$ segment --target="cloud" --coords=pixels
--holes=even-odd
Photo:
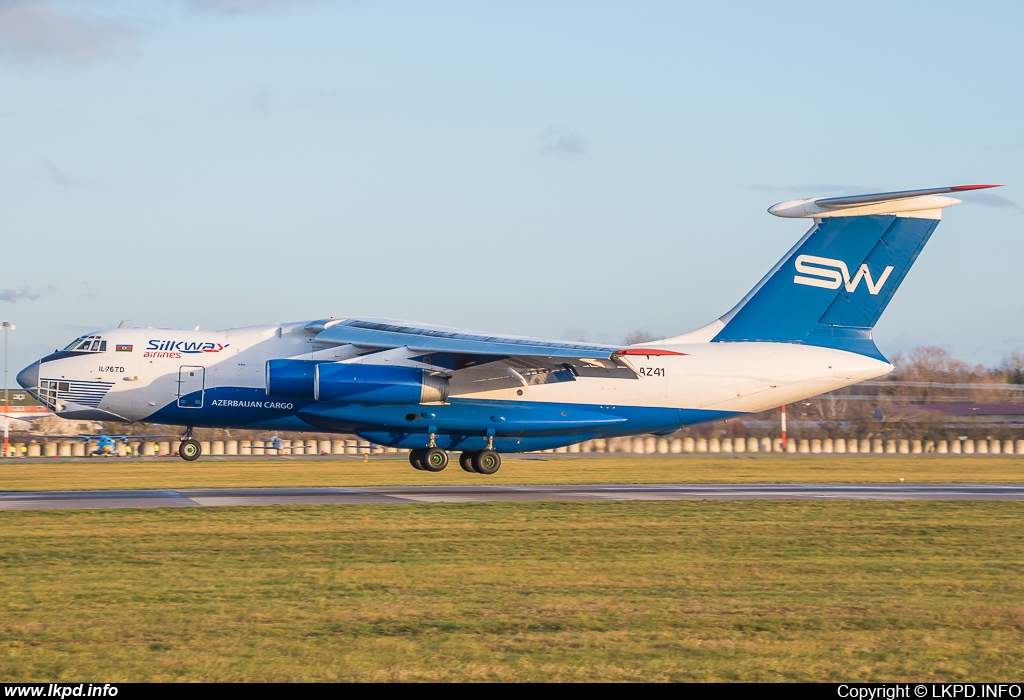
[[[273,104],[271,96],[267,90],[260,90],[248,100],[248,108],[255,114],[261,116],[266,116],[271,110]]]
[[[237,15],[292,7],[300,5],[308,4],[309,0],[188,0],[187,5],[193,11],[217,14]]]
[[[50,182],[60,187],[72,187],[82,184],[81,180],[74,178],[62,171],[50,160],[45,160],[45,175]]]
[[[1019,205],[1011,200],[1001,195],[990,193],[973,193],[965,196],[963,200],[966,203],[973,203],[992,208],[1012,209],[1020,213],[1024,213],[1024,209]]]
[[[122,49],[134,39],[136,31],[122,24],[108,19],[68,14],[57,9],[51,0],[0,0],[0,57],[23,61],[33,61],[54,59],[80,63],[88,63]]]
[[[544,144],[540,153],[541,157],[579,158],[589,155],[585,142],[581,136],[566,128],[549,127],[544,133],[542,137]]]
[[[4,289],[0,290],[0,302],[17,303],[23,301],[35,301],[42,297],[42,293],[37,292],[26,286],[16,289]]]
[[[270,92],[265,88],[251,86],[243,92],[238,99],[237,106],[241,113],[249,116],[264,117],[268,116],[273,110],[274,104],[274,99]]]
[[[81,282],[79,286],[79,290],[75,295],[76,298],[80,300],[96,300],[102,293],[102,289],[85,282]],[[52,286],[49,291],[53,291]]]

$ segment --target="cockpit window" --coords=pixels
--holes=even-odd
[[[67,346],[64,350],[66,352],[105,352],[107,343],[98,336],[86,336],[78,338]]]

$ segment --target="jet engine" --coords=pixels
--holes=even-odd
[[[273,359],[266,362],[266,392],[268,396],[280,397],[314,399],[314,371],[319,362],[307,360]]]
[[[369,404],[409,404],[442,402],[447,399],[449,392],[449,380],[445,377],[432,375],[426,371],[415,368],[364,364],[325,363],[317,365],[314,371],[314,398],[318,401]]]
[[[387,405],[433,403],[444,402],[449,395],[450,387],[448,379],[417,368],[380,365],[279,359],[268,361],[266,386],[268,395],[297,398],[309,398],[324,402],[350,403],[372,405]]]

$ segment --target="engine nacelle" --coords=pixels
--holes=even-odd
[[[335,363],[319,363],[314,367],[313,396],[318,401],[381,405],[433,403],[446,401],[450,387],[447,377],[433,375],[426,371],[414,368],[364,364]]]
[[[315,394],[314,389],[314,373],[315,367],[322,362],[307,360],[273,359],[266,362],[266,392],[268,396],[280,397],[313,399]]]
[[[266,367],[266,389],[268,396],[313,399],[320,401],[381,405],[433,403],[447,400],[450,388],[448,379],[416,368],[287,359],[268,360]]]

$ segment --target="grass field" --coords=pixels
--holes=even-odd
[[[335,458],[271,457],[202,459],[192,464],[176,458],[27,461],[15,460],[0,462],[0,491],[222,487],[377,486],[381,485],[634,483],[795,482],[898,482],[901,477],[911,482],[1024,482],[1024,456],[788,455],[586,456],[505,457],[501,471],[490,477],[464,473],[454,462],[442,473],[415,472],[403,456],[371,457],[369,463],[357,458]]]
[[[1024,671],[1024,504],[1008,502],[643,502],[434,504],[0,512],[0,680],[910,680],[1015,679]],[[802,482],[1024,482],[1024,457],[689,455],[685,456],[508,458],[494,477],[466,474],[454,465],[441,474],[415,472],[403,458],[288,458],[20,461],[0,462],[0,490],[515,483]]]
[[[1007,502],[606,502],[602,503],[512,503],[0,512],[0,680],[852,680],[1013,680],[1024,675],[1024,504]]]

